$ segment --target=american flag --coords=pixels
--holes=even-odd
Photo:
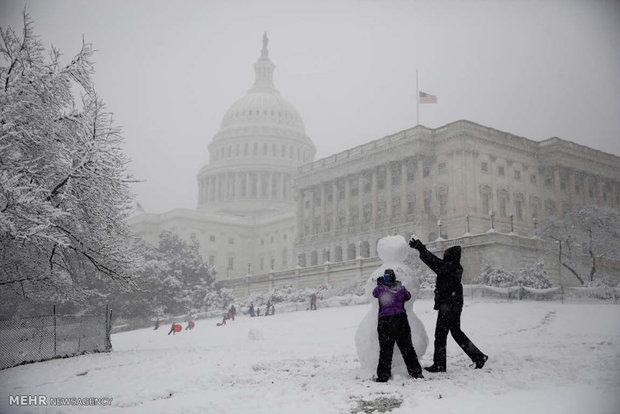
[[[419,103],[424,104],[433,104],[438,102],[437,96],[425,93],[426,92],[419,91]]]
[[[138,202],[137,201],[136,208],[136,209],[138,212],[145,213],[145,210],[142,205]]]

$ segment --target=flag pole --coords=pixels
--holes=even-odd
[[[419,94],[418,75],[418,69],[416,69],[416,100],[417,118],[417,124],[415,125],[419,125]]]

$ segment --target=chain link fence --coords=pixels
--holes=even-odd
[[[50,315],[48,315],[0,320],[0,370],[25,363],[34,362],[95,352],[107,352],[111,351],[110,333],[111,329],[112,312],[106,309],[105,314],[95,315],[60,315],[56,313],[56,307],[54,306]]]

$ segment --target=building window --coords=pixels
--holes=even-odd
[[[482,162],[481,165],[481,171],[484,172],[488,172],[488,163],[486,162]]]
[[[305,207],[306,209],[310,207],[309,206],[310,204],[308,199],[306,199],[304,205],[305,203]]]
[[[481,194],[482,206],[482,213],[484,214],[488,214],[490,210],[490,194],[487,192],[485,192]]]
[[[270,243],[273,244],[274,242],[274,238],[272,235],[270,238]]]
[[[215,242],[215,235],[210,235],[209,237],[209,241],[211,242]]]
[[[234,258],[231,256],[229,256],[228,259],[228,265],[227,269],[232,270],[234,269]]]
[[[516,200],[516,204],[515,206],[516,212],[516,216],[518,220],[522,220],[523,218],[523,201],[521,200]]]
[[[498,175],[503,176],[505,175],[505,167],[503,166],[498,166]]]
[[[533,175],[530,175],[530,182],[531,184],[535,184],[537,183],[537,179],[535,174],[531,174]]]
[[[215,264],[215,256],[213,255],[209,255],[208,261],[210,266],[214,266]]]
[[[260,245],[264,245],[265,241],[264,239],[261,239],[260,243],[262,244]]]
[[[357,225],[359,222],[359,212],[358,208],[352,208],[350,212],[351,220],[351,225]]]
[[[517,170],[514,171],[514,176],[515,180],[520,180],[521,178],[521,171]]]
[[[354,197],[358,195],[359,191],[358,185],[356,184],[352,184],[350,189],[351,193],[351,197],[352,196]]]
[[[426,165],[424,165],[423,168],[423,177],[428,177],[430,174],[430,167]]]
[[[407,206],[407,214],[412,215],[410,214],[414,214],[415,208],[415,201],[408,201]]]
[[[441,217],[447,215],[447,202],[448,198],[446,192],[443,192],[439,194],[440,213]]]
[[[507,216],[506,203],[506,198],[504,197],[500,197],[499,202],[499,212],[501,217],[505,217]]]
[[[230,237],[228,242],[230,243],[228,244],[232,244],[230,245],[234,244],[234,238],[232,237]]]
[[[327,195],[327,204],[330,205],[333,203],[333,194],[331,193]]]
[[[284,234],[283,236],[283,240],[287,240],[287,234]]]
[[[430,190],[429,191],[425,191],[424,196],[424,207],[426,215],[431,213],[431,196],[432,194]]]
[[[552,184],[552,180],[551,177],[545,177],[545,181],[544,181],[546,189],[547,188],[551,188]]]
[[[441,174],[445,173],[447,168],[446,167],[446,163],[444,162],[440,163],[439,162],[438,169],[438,173]]]

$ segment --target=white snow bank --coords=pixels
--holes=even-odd
[[[104,409],[77,407],[8,407],[8,395],[24,395],[113,397],[112,407],[105,408],[105,413],[249,413],[256,414],[293,413],[350,413],[359,400],[371,401],[381,397],[401,398],[402,404],[393,414],[473,413],[546,414],[617,413],[620,402],[617,392],[620,388],[620,310],[617,305],[534,302],[490,303],[468,302],[463,312],[462,329],[490,358],[484,370],[472,370],[466,356],[450,337],[448,341],[448,372],[444,374],[425,374],[426,380],[411,380],[403,376],[384,384],[372,383],[360,368],[353,338],[359,322],[370,309],[370,305],[323,309],[255,318],[242,316],[222,327],[215,326],[222,318],[197,321],[195,329],[168,336],[166,330],[146,329],[112,335],[113,352],[31,364],[0,371],[0,413],[42,412],[65,413],[98,412]],[[432,300],[417,300],[413,308],[432,337],[436,315],[432,308]],[[254,329],[263,333],[265,340],[249,341],[249,332]],[[431,364],[432,349],[431,345],[421,361],[424,366]]]

